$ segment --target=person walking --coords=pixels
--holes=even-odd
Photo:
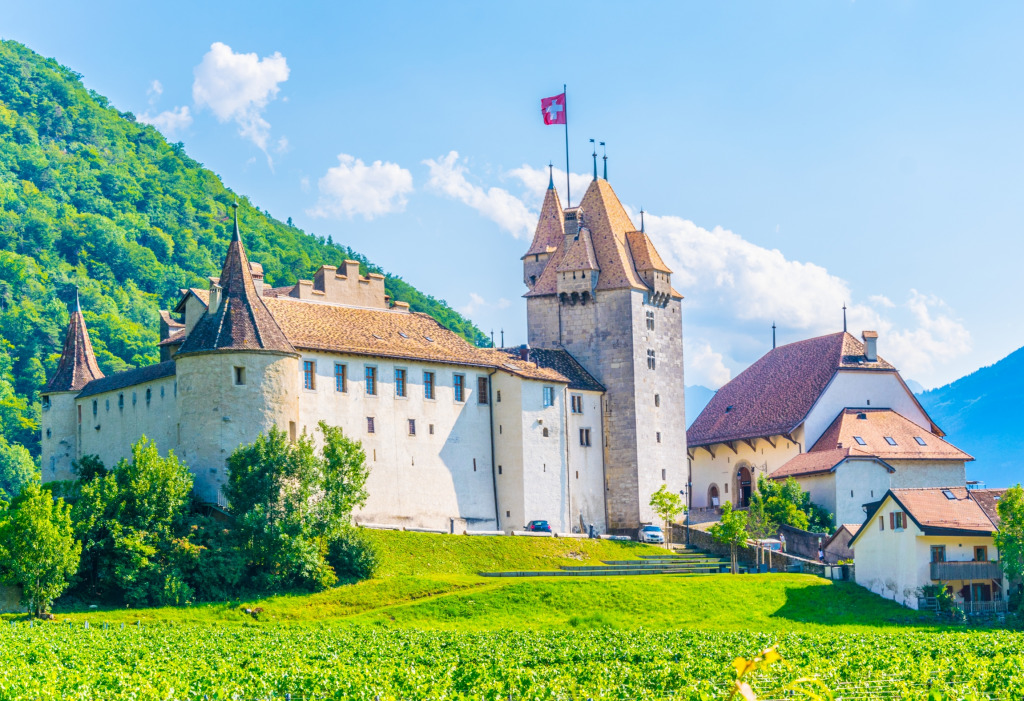
[[[783,553],[787,553],[787,545],[785,536],[783,532],[779,532],[779,538],[781,545],[781,549]]]

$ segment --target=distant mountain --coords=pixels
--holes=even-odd
[[[1024,403],[1020,400],[1024,392],[1024,347],[992,365],[982,368],[948,385],[918,394],[919,400],[951,442],[974,456],[977,460],[967,465],[968,478],[982,480],[990,487],[1007,487],[1024,481],[1024,460],[1017,451],[1024,420]]]
[[[903,378],[908,388],[916,395],[922,394],[925,390],[924,386],[918,382],[912,379]]]
[[[715,391],[706,387],[697,385],[685,387],[686,421],[687,429],[703,410],[715,393]]]

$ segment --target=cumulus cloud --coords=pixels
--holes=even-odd
[[[484,309],[493,309],[502,310],[511,306],[511,302],[505,298],[500,298],[494,303],[488,303],[484,297],[475,292],[469,292],[470,299],[468,303],[462,306],[455,308],[459,313],[467,317]]]
[[[338,157],[338,165],[328,169],[325,175],[317,182],[320,195],[315,206],[307,212],[314,217],[351,217],[359,215],[368,220],[387,213],[404,210],[407,202],[406,195],[413,191],[413,181],[411,173],[397,164],[378,160],[369,165],[349,154],[341,153]]]
[[[188,106],[181,106],[153,115],[146,113],[137,116],[138,121],[152,125],[160,131],[166,136],[171,136],[185,129],[191,125],[193,120],[190,110]]]
[[[719,388],[731,379],[731,373],[725,364],[722,354],[714,351],[707,341],[699,340],[694,343],[686,343],[687,347],[685,355],[686,372],[690,374],[686,379],[687,385],[699,384],[715,389]]]
[[[266,152],[271,126],[262,115],[270,102],[277,98],[282,83],[288,79],[290,71],[285,58],[278,52],[262,58],[255,53],[236,53],[223,42],[215,42],[194,70],[193,99],[198,108],[208,107],[222,123],[235,122],[241,135]]]
[[[555,167],[552,174],[547,168],[534,168],[525,164],[517,168],[508,171],[508,175],[520,181],[525,189],[529,201],[542,202],[552,176],[556,187],[565,205],[566,195],[564,188],[566,181],[566,172]],[[592,176],[588,174],[570,173],[569,185],[574,196],[574,202],[578,203],[592,180]]]
[[[458,152],[453,150],[438,159],[428,159],[422,162],[429,167],[430,177],[427,183],[429,187],[476,210],[483,216],[489,219],[516,238],[523,238],[532,235],[538,214],[526,206],[521,200],[504,189],[496,187],[485,189],[468,181],[466,163],[460,160]]]
[[[906,307],[916,322],[916,327],[894,329],[886,343],[892,348],[888,355],[899,359],[899,367],[904,374],[912,377],[927,376],[937,365],[969,353],[972,349],[971,335],[962,323],[954,317],[951,309],[938,296],[922,294],[912,288]]]
[[[154,104],[163,93],[163,88],[162,83],[158,80],[154,79],[146,93],[150,96],[150,104]]]

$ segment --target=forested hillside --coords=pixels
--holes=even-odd
[[[70,303],[77,287],[100,367],[108,373],[157,362],[158,310],[173,304],[181,287],[206,286],[205,278],[218,273],[228,242],[230,204],[237,199],[242,230],[252,259],[263,264],[268,284],[279,286],[310,277],[320,264],[337,265],[346,258],[360,259],[365,272],[383,272],[348,248],[281,222],[223,185],[219,177],[186,155],[183,144],[169,144],[157,130],[112,107],[105,98],[84,87],[79,75],[15,42],[3,40],[0,44],[0,431],[0,465],[7,472],[29,469],[28,455],[18,445],[38,455],[39,391],[59,356]],[[403,300],[476,344],[488,343],[484,334],[441,301],[425,295],[395,276],[387,275],[385,286],[394,299]]]

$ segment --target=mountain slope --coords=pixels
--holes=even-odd
[[[1024,392],[1024,347],[993,365],[983,368],[948,385],[919,394],[918,398],[937,424],[946,432],[951,442],[974,456],[976,461],[968,464],[968,478],[985,481],[989,487],[1011,486],[1024,480],[1024,465],[1017,451],[1020,433],[1024,424],[1024,404],[1019,400]]]
[[[78,290],[99,363],[105,374],[157,362],[158,310],[172,305],[181,287],[204,286],[206,277],[217,274],[230,237],[229,214],[232,201],[240,201],[239,215],[250,257],[263,265],[267,282],[275,287],[294,283],[298,277],[309,279],[321,264],[339,265],[346,258],[361,260],[363,272],[382,272],[349,249],[276,220],[224,186],[219,177],[186,155],[183,144],[169,144],[158,131],[111,107],[105,98],[84,87],[79,75],[11,40],[0,42],[0,463],[5,463],[8,443],[22,444],[38,455],[39,389],[57,362],[68,317],[67,308]],[[429,314],[455,332],[482,346],[488,340],[473,324],[437,300],[389,274],[385,282],[389,295]]]

